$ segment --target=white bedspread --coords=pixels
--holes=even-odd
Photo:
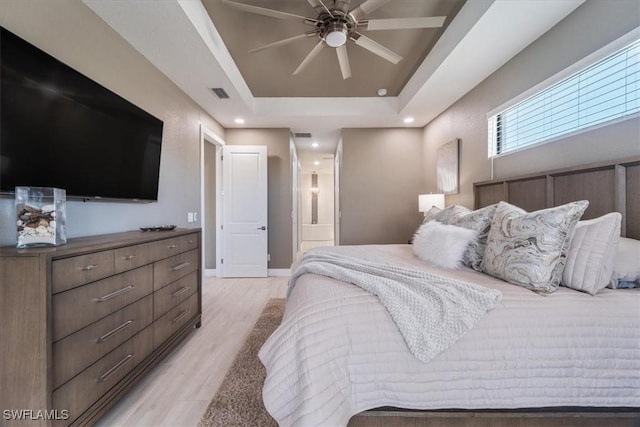
[[[321,275],[355,285],[376,296],[389,313],[405,340],[410,351],[415,357],[424,362],[428,361],[447,348],[472,328],[475,323],[503,297],[499,291],[427,272],[396,267],[392,265],[372,262],[336,253],[326,248],[318,248],[306,254],[295,268],[289,283],[288,294],[292,291],[299,277],[308,273]]]
[[[594,296],[564,288],[546,297],[468,269],[455,272],[431,267],[412,256],[410,245],[378,245],[370,246],[335,247],[332,251],[369,260],[433,272],[502,291],[503,299],[457,342],[427,363],[421,362],[412,355],[398,329],[377,297],[353,285],[312,274],[302,276],[288,298],[283,322],[260,350],[259,356],[268,371],[262,398],[269,413],[283,426],[344,426],[354,414],[377,407],[390,406],[414,409],[454,409],[565,407],[640,407],[640,289],[606,290]]]

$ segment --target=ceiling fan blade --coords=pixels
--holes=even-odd
[[[333,13],[331,11],[325,4],[322,0],[318,0],[318,1],[323,9],[332,17],[333,17]]]
[[[260,47],[249,50],[249,53],[253,53],[264,50],[269,48],[276,47],[288,44],[304,38],[306,39],[309,36],[305,33],[306,34],[302,34],[298,35],[285,39],[268,44]]]
[[[348,13],[350,5],[351,0],[334,0],[334,5],[335,9],[339,10],[345,13]]]
[[[346,45],[342,45],[336,49],[338,60],[343,78],[345,80],[351,77],[351,71],[349,59],[347,51]]]
[[[360,5],[351,11],[350,10],[350,14],[357,20],[363,16],[368,14],[383,6],[391,0],[367,0]]]
[[[438,28],[443,26],[446,16],[440,16],[436,17],[424,17],[406,18],[384,19],[377,19],[369,20],[367,24],[366,30],[384,30],[407,29],[430,28]]]
[[[396,64],[403,59],[402,56],[399,55],[369,38],[356,32],[356,36],[360,36],[356,39],[354,38],[355,42],[357,45],[366,49],[373,53],[394,64]]]
[[[318,20],[315,19],[289,13],[255,6],[241,3],[229,0],[223,0],[223,3],[232,7],[239,10],[247,12],[271,17],[281,19],[291,20],[298,21],[312,21],[316,22]]]
[[[312,7],[317,11],[315,12],[320,13],[323,9],[322,4],[317,0],[307,0],[311,7]]]
[[[303,71],[303,70],[320,52],[323,48],[324,46],[324,42],[320,41],[310,52],[304,59],[293,73],[293,75],[296,75]]]

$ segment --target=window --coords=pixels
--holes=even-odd
[[[539,92],[489,117],[489,157],[542,143],[563,135],[582,130],[614,120],[624,118],[640,112],[640,39],[622,49]]]

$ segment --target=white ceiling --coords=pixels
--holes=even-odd
[[[585,0],[467,0],[435,45],[398,95],[385,97],[254,97],[200,0],[122,1],[82,0],[100,17],[226,128],[248,127],[253,128],[270,127],[289,128],[293,132],[311,132],[314,136],[296,141],[299,151],[333,153],[342,128],[373,127],[422,127],[580,5]],[[231,98],[221,101],[209,91],[210,87],[223,87]],[[409,115],[415,118],[414,123],[406,124],[402,120]],[[239,116],[246,122],[242,126],[234,123]],[[318,149],[310,148],[311,141],[319,142]]]

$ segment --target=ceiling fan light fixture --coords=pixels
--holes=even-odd
[[[344,45],[348,38],[348,28],[346,24],[342,23],[333,23],[327,27],[327,30],[324,37],[325,43],[330,47],[337,48]]]

